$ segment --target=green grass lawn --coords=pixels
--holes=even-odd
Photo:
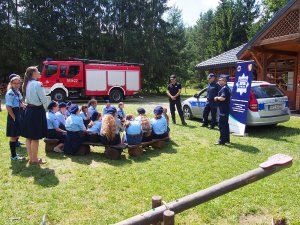
[[[299,156],[300,148],[300,118],[293,117],[289,122],[283,123],[275,127],[264,127],[248,129],[248,137],[231,137],[232,144],[228,146],[214,146],[213,143],[218,139],[219,131],[200,128],[200,121],[188,121],[188,126],[175,125],[171,124],[171,140],[163,150],[150,150],[141,156],[136,158],[129,157],[126,150],[123,159],[116,161],[108,160],[103,156],[104,149],[99,147],[92,147],[92,153],[87,156],[68,157],[53,153],[45,154],[44,145],[41,141],[39,155],[47,160],[47,164],[40,167],[34,166],[29,166],[27,162],[11,162],[8,141],[5,135],[6,117],[7,113],[3,110],[0,114],[1,173],[0,178],[0,224],[40,224],[43,215],[47,214],[54,224],[112,224],[149,210],[151,206],[151,196],[160,195],[167,203],[248,171],[256,168],[271,155],[282,153],[292,156],[294,160],[293,166],[257,182],[176,215],[176,224],[220,224],[224,225],[245,224],[270,224],[271,218],[286,218],[290,224],[300,224],[300,184],[299,180],[300,168]],[[145,106],[147,112],[152,114],[152,110],[157,101],[167,104],[166,97],[146,98],[140,99],[129,99],[125,104],[125,113],[134,113],[136,108],[141,105]],[[21,148],[19,152],[25,154],[25,148]]]

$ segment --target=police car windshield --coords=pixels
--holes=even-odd
[[[258,99],[262,98],[266,98],[283,97],[284,95],[284,94],[279,88],[274,85],[266,85],[264,86],[256,86],[252,87],[252,91],[256,98]]]

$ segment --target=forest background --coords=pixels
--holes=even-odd
[[[0,82],[7,82],[8,75],[12,73],[23,75],[26,68],[31,65],[41,65],[46,58],[61,59],[73,57],[117,61],[142,63],[143,92],[158,93],[167,85],[169,74],[177,74],[182,85],[194,88],[203,86],[206,81],[205,72],[201,72],[194,69],[196,64],[249,41],[262,26],[279,10],[286,4],[289,0],[220,0],[217,8],[200,14],[196,25],[192,27],[185,27],[182,18],[182,12],[177,7],[167,7],[167,0],[63,0],[1,0],[0,5]]]

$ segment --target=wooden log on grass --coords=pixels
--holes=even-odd
[[[177,214],[183,211],[191,208],[215,198],[237,189],[250,184],[273,174],[291,166],[292,164],[292,158],[286,155],[280,154],[276,154],[268,159],[266,162],[260,164],[259,168],[252,170],[240,175],[224,181],[220,183],[208,188],[189,195],[181,198],[172,202],[168,203],[168,207],[164,206],[160,206],[156,208],[150,210],[141,214],[125,220],[118,223],[115,225],[137,225],[142,224],[144,225],[153,223],[157,221],[161,218],[163,214],[166,210],[170,210]]]

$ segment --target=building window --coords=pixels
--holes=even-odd
[[[280,60],[274,61],[270,63],[267,69],[266,81],[276,85],[280,88],[285,91],[293,91],[294,81],[295,62],[294,58],[290,60]]]

